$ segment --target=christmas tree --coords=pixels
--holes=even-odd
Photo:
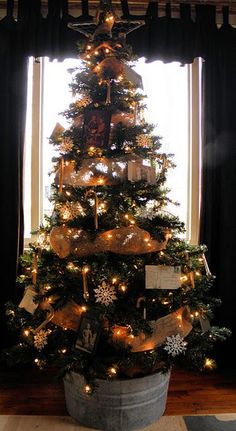
[[[37,243],[32,244],[30,250],[21,257],[23,272],[17,279],[24,292],[20,305],[6,304],[10,327],[19,332],[19,343],[6,353],[7,362],[32,362],[40,368],[53,365],[59,367],[62,373],[75,371],[83,375],[86,383],[85,391],[92,392],[96,378],[105,379],[131,378],[168,370],[174,362],[190,368],[201,370],[214,367],[214,361],[209,355],[216,341],[223,341],[230,331],[210,325],[215,306],[221,301],[212,297],[210,290],[214,279],[207,265],[204,246],[191,246],[178,237],[184,232],[184,224],[165,210],[169,200],[165,184],[168,169],[173,167],[171,155],[161,153],[161,139],[153,134],[154,127],[144,120],[145,98],[140,90],[141,78],[132,68],[133,55],[125,40],[125,35],[139,26],[139,22],[125,22],[117,18],[106,3],[98,12],[94,24],[73,24],[75,29],[86,35],[86,41],[79,51],[84,65],[73,72],[72,92],[74,99],[64,116],[71,121],[71,127],[65,130],[58,123],[49,140],[58,148],[58,156],[55,160],[55,177],[52,196],[55,211],[44,226],[40,228]]]

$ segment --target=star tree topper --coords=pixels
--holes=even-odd
[[[79,32],[84,35],[91,40],[98,39],[101,34],[104,37],[105,34],[109,39],[113,36],[117,38],[125,38],[127,34],[128,34],[142,26],[145,22],[141,20],[122,20],[114,13],[112,9],[110,0],[102,0],[99,7],[95,17],[93,20],[86,22],[74,22],[68,23],[68,27],[74,30]]]

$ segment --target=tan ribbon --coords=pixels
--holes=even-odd
[[[96,192],[92,190],[88,190],[85,195],[85,200],[89,195],[93,195],[94,197],[95,202],[94,205],[94,223],[96,231],[98,228],[98,197]]]
[[[209,268],[207,260],[205,256],[205,254],[203,254],[202,257],[206,273],[206,275],[208,278],[212,277],[212,274]]]
[[[37,253],[34,254],[33,263],[32,278],[33,284],[36,285],[37,278],[38,262],[38,257]]]
[[[47,325],[53,318],[55,313],[53,307],[50,305],[48,305],[48,310],[49,312],[47,318],[36,328],[32,331],[35,335],[37,333]]]
[[[63,156],[60,161],[60,166],[59,181],[59,191],[61,194],[62,190],[63,183],[64,171],[64,161]]]
[[[83,296],[86,302],[89,298],[89,293],[87,283],[87,272],[89,271],[88,266],[87,268],[86,266],[82,268],[83,285]]]
[[[106,103],[105,101],[106,105],[111,104],[111,89],[110,80],[108,80],[106,81],[107,87]]]

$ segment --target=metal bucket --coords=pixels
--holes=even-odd
[[[64,377],[64,383],[66,403],[68,413],[82,425],[91,428],[106,431],[124,431],[137,430],[151,424],[160,418],[163,414],[165,410],[170,374],[157,373],[143,377],[131,379],[123,379],[110,381],[97,379],[98,387],[92,395],[88,395],[84,392],[85,380],[79,373],[71,372]]]

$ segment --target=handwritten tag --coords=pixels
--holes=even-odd
[[[155,184],[156,182],[156,175],[155,168],[151,166],[147,166],[142,164],[141,162],[133,161],[129,161],[128,164],[128,180],[132,182],[143,180],[147,181],[150,184]]]
[[[146,289],[178,289],[181,285],[180,279],[181,273],[181,266],[175,266],[153,265],[145,265],[146,275],[146,286],[145,284]]]
[[[32,286],[30,286],[26,288],[24,295],[19,305],[19,308],[23,308],[28,312],[32,314],[34,314],[35,311],[38,306],[38,304],[34,302],[34,299],[36,295],[36,293]]]
[[[125,79],[131,82],[138,87],[142,89],[143,89],[143,83],[141,75],[140,75],[131,68],[131,67],[125,64],[123,65],[124,71]]]
[[[209,329],[210,331],[211,326],[210,322],[208,318],[203,316],[200,316],[199,319],[200,324],[202,331],[202,333],[204,333],[208,331]]]

